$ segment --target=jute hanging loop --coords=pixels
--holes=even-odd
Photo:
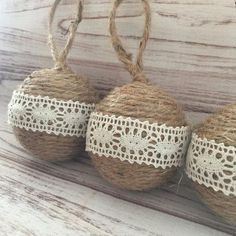
[[[59,69],[63,69],[68,68],[67,64],[66,63],[66,59],[69,53],[73,43],[73,41],[75,37],[77,28],[80,22],[82,21],[83,3],[81,0],[77,0],[77,8],[76,13],[75,20],[71,22],[71,24],[69,28],[69,35],[66,44],[64,48],[60,53],[57,47],[55,39],[54,39],[52,31],[53,27],[52,27],[55,14],[57,8],[61,0],[56,0],[53,5],[51,9],[49,17],[48,30],[48,41],[51,49],[51,53],[54,61],[55,63],[55,68]]]
[[[121,41],[118,35],[115,20],[117,12],[117,10],[119,6],[123,1],[124,0],[115,0],[113,6],[109,19],[109,29],[113,46],[118,55],[119,60],[124,63],[127,69],[132,76],[133,77],[133,81],[148,82],[147,78],[144,76],[143,71],[143,54],[146,47],[147,42],[149,38],[151,26],[151,11],[150,7],[149,2],[148,0],[141,0],[142,3],[144,8],[145,17],[145,21],[144,30],[141,41],[140,40],[139,48],[137,56],[135,63],[133,63],[132,58],[132,54],[127,52],[123,46]]]

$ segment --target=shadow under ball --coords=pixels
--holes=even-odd
[[[148,121],[151,123],[165,124],[168,126],[177,127],[186,125],[186,121],[183,113],[180,107],[176,104],[175,100],[170,97],[156,86],[137,81],[122,87],[116,88],[104,99],[96,106],[96,112],[100,112],[106,115],[111,115],[129,117],[143,121]],[[166,168],[167,169],[157,168],[143,164],[142,165],[135,163],[131,164],[127,161],[122,161],[118,159],[111,157],[108,158],[104,156],[101,157],[90,152],[93,163],[98,171],[106,180],[123,189],[136,190],[149,190],[157,187],[168,181],[175,173],[177,169],[176,167]]]
[[[46,96],[60,100],[69,101],[67,100],[77,101],[88,104],[96,103],[98,99],[95,90],[89,86],[87,79],[78,76],[68,69],[45,69],[39,71],[33,72],[29,77],[25,79],[23,83],[17,90],[27,94],[37,96],[39,95],[43,97]],[[80,151],[84,150],[85,142],[85,138],[73,136],[67,136],[51,134],[37,131],[35,132],[28,130],[15,127],[13,129],[15,135],[23,147],[27,149],[32,155],[40,159],[51,161],[62,161],[76,157]]]
[[[232,146],[236,147],[236,104],[227,106],[217,113],[212,116],[203,123],[195,132],[200,138],[205,138],[209,140],[214,140],[218,143],[223,143],[227,146]],[[236,196],[227,196],[221,192],[217,192],[212,189],[194,182],[194,186],[204,203],[209,206],[210,209],[218,215],[222,217],[228,223],[236,225]],[[235,167],[236,165],[236,156],[232,156],[235,160]],[[236,175],[233,177],[236,178]]]

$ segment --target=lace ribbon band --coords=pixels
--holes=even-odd
[[[195,134],[193,134],[191,143],[189,147],[187,158],[186,168],[186,172],[189,178],[199,183],[212,188],[216,191],[222,191],[226,195],[232,195],[236,196],[236,148],[232,146],[226,146],[222,143],[218,144],[214,141],[210,141],[206,139],[201,139]]]
[[[165,125],[151,124],[147,121],[143,122],[129,118],[104,115],[100,113],[93,112],[90,117],[87,134],[86,146],[86,150],[100,156],[118,158],[122,161],[127,160],[132,164],[133,163],[152,165],[157,168],[160,167],[164,168],[175,166],[181,166],[183,163],[184,155],[188,145],[190,130],[188,127],[182,127],[176,128],[168,127]]]
[[[43,132],[50,134],[69,136],[85,137],[86,135],[87,124],[91,113],[95,108],[95,104],[89,104],[81,103],[77,101],[75,102],[71,100],[67,101],[58,100],[54,98],[45,97],[29,95],[18,91],[14,91],[12,98],[8,106],[8,122],[13,126],[26,129],[27,130]]]

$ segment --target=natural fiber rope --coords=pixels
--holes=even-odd
[[[133,119],[138,119],[141,121],[148,121],[152,123],[165,124],[168,126],[179,127],[187,125],[186,122],[184,113],[182,111],[182,107],[178,105],[174,99],[169,96],[169,95],[159,88],[150,84],[145,84],[141,82],[134,82],[123,86],[115,88],[114,90],[110,92],[108,96],[103,99],[96,107],[96,111],[108,115],[114,115],[119,116],[130,117]]]
[[[76,74],[70,70],[66,70],[50,69],[42,69],[44,70],[34,71],[28,78],[27,77],[17,90],[25,93],[36,96],[40,95],[41,96],[48,96],[55,99],[69,101],[67,100],[78,101],[83,102],[89,104],[97,102],[98,98],[93,88],[87,79],[81,76]]]
[[[61,52],[59,52],[54,38],[53,37],[52,30],[52,26],[56,10],[61,0],[55,0],[55,1],[51,9],[49,17],[48,30],[48,41],[50,46],[53,59],[55,62],[55,67],[58,68],[67,68],[66,61],[67,56],[72,46],[75,36],[78,25],[82,20],[83,4],[81,0],[77,0],[78,4],[75,20],[72,22],[69,28],[69,35],[66,44],[64,48]]]
[[[151,8],[150,10],[149,0],[141,0],[142,4],[143,3],[145,15],[145,22],[144,31],[142,36],[142,40],[140,41],[139,48],[135,65],[132,61],[132,54],[128,53],[124,48],[118,35],[115,21],[117,9],[119,6],[123,1],[124,0],[114,0],[113,6],[109,19],[109,29],[111,37],[111,40],[114,48],[117,53],[119,60],[124,63],[127,69],[132,76],[133,77],[133,81],[137,81],[146,82],[148,81],[146,77],[144,76],[143,71],[143,54],[146,47],[147,42],[149,38],[151,25]]]
[[[206,138],[209,140],[214,140],[218,143],[223,143],[227,146],[232,146],[236,147],[236,104],[234,104],[226,106],[215,114],[209,117],[203,124],[199,125],[198,129],[196,129],[196,132],[200,138]]]

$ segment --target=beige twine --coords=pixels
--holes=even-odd
[[[109,22],[109,29],[111,37],[111,40],[114,48],[117,53],[119,60],[124,63],[127,69],[130,73],[133,78],[133,81],[142,81],[147,82],[147,80],[143,73],[143,54],[147,44],[148,38],[149,40],[151,25],[151,11],[150,6],[148,0],[142,0],[143,6],[144,6],[145,20],[144,31],[142,36],[142,40],[140,41],[139,48],[135,65],[132,61],[132,54],[128,53],[124,48],[118,35],[116,25],[115,23],[116,13],[119,6],[123,1],[124,0],[116,0],[118,1],[114,1],[114,4],[110,15]]]
[[[143,4],[145,13],[145,24],[143,36],[139,48],[136,63],[132,63],[131,54],[126,51],[122,45],[116,30],[115,20],[117,8],[124,1],[120,0],[115,0],[110,16],[109,24],[109,28],[111,36],[111,40],[120,61],[124,63],[127,69],[130,73],[133,79],[132,83],[116,88],[96,106],[96,111],[108,115],[112,115],[129,117],[143,121],[148,121],[152,123],[164,124],[175,127],[186,125],[185,118],[181,108],[176,103],[176,101],[156,86],[149,84],[147,79],[143,73],[143,64],[142,57],[150,34],[151,18],[151,11],[148,0],[141,0]],[[124,189],[135,190],[148,190],[156,187],[168,181],[174,174],[176,170],[176,167],[166,168],[168,169],[156,168],[143,164],[141,165],[136,163],[132,164],[127,161],[123,161],[110,157],[100,156],[90,153],[90,155],[96,168],[103,177],[113,184]]]
[[[46,69],[35,71],[27,78],[24,81],[18,89],[21,92],[36,96],[48,96],[55,99],[67,101],[69,100],[83,102],[89,104],[96,103],[98,99],[96,92],[89,84],[87,79],[77,75],[66,65],[66,58],[72,46],[78,24],[81,23],[83,7],[82,1],[78,0],[78,4],[76,18],[72,23],[69,30],[69,34],[66,45],[60,54],[59,53],[52,35],[52,25],[54,16],[60,0],[56,0],[53,5],[49,17],[49,44],[51,48],[52,56],[56,66],[52,69]],[[15,127],[14,128],[14,133],[22,145],[34,156],[46,160],[55,161],[55,160],[59,161],[76,157],[80,152],[84,150],[84,145],[85,141],[84,138],[80,138],[73,136],[68,136],[48,134],[45,132],[37,132],[29,131]]]
[[[56,0],[53,5],[50,12],[49,16],[48,31],[48,41],[51,49],[51,53],[54,61],[55,61],[55,67],[58,68],[65,68],[67,67],[66,63],[66,59],[69,53],[73,43],[76,33],[77,28],[79,24],[82,20],[83,4],[81,0],[77,0],[78,4],[77,3],[77,8],[75,20],[72,22],[69,28],[69,35],[65,46],[63,50],[59,53],[55,40],[53,37],[52,30],[52,26],[56,10],[61,0]]]

